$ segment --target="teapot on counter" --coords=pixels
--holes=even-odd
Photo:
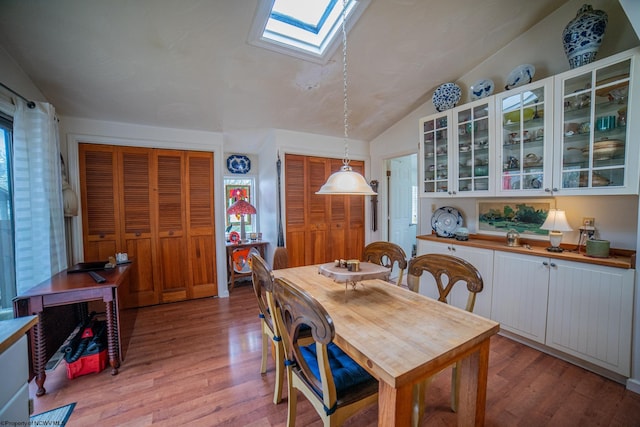
[[[517,247],[521,246],[520,243],[520,235],[515,229],[511,229],[507,232],[506,236],[507,246],[512,247]]]

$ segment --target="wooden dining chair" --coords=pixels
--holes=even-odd
[[[281,269],[288,268],[288,253],[286,247],[280,247],[280,246],[275,249],[274,253],[273,264],[273,270],[277,270]]]
[[[380,241],[369,243],[364,249],[362,260],[368,262],[378,264],[388,268],[393,269],[397,262],[399,273],[396,284],[400,285],[402,281],[404,271],[407,267],[407,261],[405,251],[398,245],[390,242]]]
[[[419,292],[420,278],[426,270],[433,278],[437,287],[438,295],[438,301],[446,303],[449,295],[454,286],[465,284],[469,293],[465,309],[469,312],[473,312],[477,293],[481,292],[483,288],[483,280],[478,270],[468,262],[455,256],[440,254],[427,254],[412,258],[408,264],[407,282],[409,289],[415,292]],[[424,405],[425,391],[430,379],[414,387],[413,418],[413,426],[418,425],[424,412]],[[451,406],[454,412],[457,412],[460,380],[459,373],[459,362],[453,367],[451,391]]]
[[[262,342],[261,373],[265,375],[267,368],[267,359],[270,340],[273,344],[275,360],[276,374],[273,400],[274,404],[278,404],[281,400],[282,396],[282,387],[284,380],[284,351],[282,342],[272,315],[273,311],[270,310],[267,295],[273,292],[273,275],[270,269],[262,257],[254,253],[250,260],[252,276],[253,289],[258,301],[259,311],[259,315],[261,322]]]
[[[333,321],[322,305],[310,295],[286,279],[276,278],[273,295],[276,305],[275,320],[283,336],[286,359],[288,394],[288,410],[287,423],[288,427],[294,427],[296,418],[297,389],[309,400],[322,419],[325,426],[339,426],[348,418],[362,409],[378,401],[378,381],[333,343],[335,332]],[[298,338],[303,325],[308,325],[315,343],[304,346]]]

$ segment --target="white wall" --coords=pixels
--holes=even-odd
[[[256,206],[259,211],[259,226],[264,240],[270,243],[266,254],[268,263],[272,260],[273,250],[277,243],[277,185],[276,162],[280,152],[284,177],[284,154],[289,153],[337,158],[342,158],[344,154],[344,139],[283,130],[236,131],[224,134],[220,133],[154,127],[61,116],[60,129],[68,151],[68,164],[71,186],[79,195],[78,142],[133,146],[210,151],[214,153],[215,206],[216,212],[224,212],[224,176],[229,174],[226,168],[226,158],[231,154],[248,154],[252,161],[251,175],[255,177],[258,191]],[[219,296],[229,296],[226,287],[226,269],[224,229],[224,215],[216,215],[217,243],[217,263]],[[79,215],[73,218],[73,262],[83,261],[82,232],[82,206]],[[350,159],[369,161],[369,144],[363,141],[349,140],[348,150]],[[286,199],[283,194],[283,213],[286,208]],[[367,225],[369,220],[365,211]]]
[[[0,46],[0,70],[1,82],[28,99],[34,101],[47,101],[44,96],[22,69],[8,53]],[[1,91],[3,97],[9,96],[11,95],[6,95],[3,88]]]
[[[555,12],[456,81],[463,90],[463,103],[469,100],[468,87],[481,78],[492,78],[499,93],[509,72],[519,64],[529,63],[537,67],[534,81],[566,71],[569,67],[562,44],[561,35],[566,24],[574,18],[578,10],[584,4],[583,0],[570,0]],[[638,200],[636,196],[606,197],[556,197],[557,207],[566,209],[571,225],[578,227],[583,216],[594,216],[601,238],[611,240],[613,248],[636,249],[636,239]],[[420,137],[418,127],[419,118],[435,113],[432,103],[427,101],[371,142],[371,179],[382,179],[385,174],[385,159],[417,151]],[[609,20],[603,43],[598,54],[599,59],[638,46],[640,43],[621,6],[614,0],[598,0],[590,2],[594,9],[602,9],[608,13]],[[421,211],[418,234],[431,234],[430,218],[433,206],[453,206],[460,209],[470,230],[475,232],[476,198],[420,198]],[[379,231],[372,236],[373,240],[386,238],[386,225],[383,221]],[[578,232],[566,233],[564,241],[577,243]],[[386,189],[382,188],[380,208],[386,206]],[[611,213],[624,212],[624,216]]]
[[[78,142],[103,144],[189,150],[200,151],[210,151],[214,153],[214,179],[216,196],[214,205],[216,212],[224,212],[224,193],[223,176],[226,169],[223,145],[223,135],[219,133],[155,127],[113,122],[84,119],[69,117],[60,117],[60,129],[63,145],[66,141],[68,156],[69,181],[75,192],[80,195],[78,153]],[[83,261],[82,224],[82,206],[80,206],[78,216],[73,218],[72,222],[73,248],[73,262]],[[220,296],[227,296],[228,292],[226,288],[226,260],[224,256],[217,256],[218,291]],[[226,254],[224,238],[224,215],[217,215],[215,221],[217,241],[216,246],[216,254]]]
[[[536,68],[535,80],[563,72],[569,69],[561,41],[561,35],[566,24],[574,18],[577,11],[583,4],[583,0],[571,0],[537,25],[460,78],[457,82],[463,89],[463,99],[468,100],[468,87],[481,78],[492,78],[497,88],[504,87],[504,79],[515,66],[524,63],[532,63]],[[566,210],[571,224],[575,229],[583,216],[594,216],[601,238],[611,241],[612,247],[634,249],[640,248],[640,237],[638,233],[638,196],[611,196],[593,197],[555,197],[557,207]],[[419,107],[371,142],[371,177],[378,180],[384,176],[385,159],[417,151],[419,140],[418,119],[436,112],[430,100]],[[603,42],[598,54],[598,59],[638,46],[639,40],[620,4],[614,0],[594,0],[589,3],[596,9],[606,10],[609,19]],[[430,221],[432,206],[453,205],[460,210],[475,231],[476,199],[422,198],[420,202],[421,213],[418,234],[431,233]],[[640,394],[640,280],[636,274],[636,291],[634,311],[634,327],[632,365],[632,377],[626,382],[628,388]],[[387,232],[385,222],[372,239],[384,239]],[[577,232],[567,233],[564,241],[577,243]],[[630,16],[638,17],[638,6],[629,9]],[[381,205],[386,206],[386,195],[383,188],[380,196],[383,201]],[[638,0],[619,0],[624,3],[632,3]],[[636,27],[640,26],[639,22],[634,22]],[[634,117],[639,118],[639,112]]]

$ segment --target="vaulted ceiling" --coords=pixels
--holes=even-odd
[[[252,46],[246,42],[259,0],[1,0],[0,5],[0,44],[16,61],[60,115],[165,127],[224,132],[252,129],[276,128],[334,136],[343,135],[342,53],[341,49],[323,66]],[[367,141],[371,140],[428,99],[433,89],[445,82],[454,81],[564,4],[566,0],[373,0],[348,36],[349,109],[350,137]]]

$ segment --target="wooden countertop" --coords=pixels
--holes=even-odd
[[[0,353],[2,353],[17,341],[32,327],[38,322],[38,316],[26,316],[17,318],[0,321]]]
[[[460,246],[465,246],[504,251],[557,259],[580,262],[627,269],[635,269],[635,261],[636,255],[635,251],[629,250],[616,249],[611,248],[609,258],[601,258],[589,257],[583,252],[579,253],[575,251],[575,245],[561,245],[566,251],[559,253],[555,253],[545,250],[550,244],[546,241],[528,239],[521,237],[521,247],[510,247],[506,245],[506,237],[471,234],[467,241],[459,241],[454,238],[445,238],[432,234],[417,236],[418,239],[436,242],[454,244]],[[530,247],[524,246],[526,243]],[[584,247],[580,249],[584,251]]]
[[[91,288],[95,289],[104,288],[111,288],[115,286],[119,286],[125,280],[127,270],[131,264],[122,264],[112,269],[104,269],[95,272],[106,279],[104,283],[98,283],[86,272],[81,272],[69,273],[65,270],[58,273],[16,297],[18,299],[26,298],[39,295],[46,295],[69,292]]]

